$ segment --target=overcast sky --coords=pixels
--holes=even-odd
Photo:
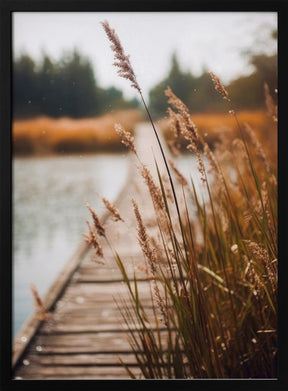
[[[95,71],[95,76],[99,85],[105,88],[113,85],[122,90],[128,99],[136,95],[136,91],[130,87],[130,82],[119,77],[116,68],[112,66],[113,58],[109,42],[99,21],[107,20],[111,27],[115,29],[127,54],[130,54],[130,59],[137,77],[138,82],[145,95],[157,83],[166,76],[170,67],[172,54],[176,51],[182,70],[190,71],[197,76],[205,69],[214,71],[225,84],[240,75],[250,73],[251,69],[248,65],[247,58],[243,56],[243,51],[266,52],[270,54],[276,51],[278,43],[271,41],[269,35],[272,29],[277,29],[277,13],[273,12],[13,12],[13,52],[16,56],[24,52],[29,53],[35,60],[41,59],[43,51],[56,60],[62,55],[63,51],[77,48],[90,59]]]

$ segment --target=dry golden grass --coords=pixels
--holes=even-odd
[[[206,201],[196,185],[192,169],[189,182],[172,166],[182,187],[182,193],[176,193],[175,186],[160,139],[129,62],[116,33],[106,22],[103,26],[112,44],[119,75],[131,81],[140,94],[162,153],[170,183],[168,192],[156,161],[159,182],[152,181],[149,170],[144,166],[140,173],[148,187],[153,204],[158,231],[152,236],[136,202],[132,201],[137,224],[137,239],[149,270],[152,314],[147,313],[147,302],[143,300],[138,288],[138,280],[136,272],[131,280],[126,271],[126,259],[115,249],[115,260],[120,271],[129,296],[118,300],[121,315],[128,331],[127,337],[141,373],[142,379],[201,379],[260,379],[277,377],[277,188],[276,171],[267,158],[267,152],[275,158],[277,139],[277,109],[269,102],[267,115],[263,112],[244,111],[239,113],[233,110],[228,114],[203,114],[190,116],[189,110],[170,88],[165,91],[170,105],[168,109],[170,120],[160,120],[159,124],[176,149],[184,139],[189,150],[197,157],[198,168],[207,196]],[[209,72],[215,88],[224,99],[229,100],[228,94],[216,74]],[[133,369],[123,363],[130,377],[136,379]],[[124,132],[120,131],[125,145],[130,146]],[[199,231],[199,241],[195,235]],[[203,152],[207,160],[203,161]]]
[[[192,114],[192,118],[198,129],[200,134],[202,135],[209,145],[213,146],[224,138],[231,140],[239,137],[237,128],[233,116],[228,113],[200,113]],[[242,124],[247,123],[254,131],[259,141],[262,145],[267,155],[271,161],[277,161],[277,138],[273,131],[271,131],[271,118],[265,110],[242,110],[237,113],[239,120]],[[166,118],[157,123],[167,137],[169,139],[169,120]]]
[[[122,147],[119,141],[119,136],[115,130],[115,123],[120,123],[127,131],[132,132],[136,123],[143,120],[143,113],[139,110],[132,109],[130,110],[116,111],[99,117],[80,119],[74,119],[66,117],[55,119],[49,117],[41,116],[36,118],[21,120],[14,120],[12,129],[13,145],[14,155],[24,154],[44,154],[70,152],[70,153],[114,150],[118,150]],[[232,116],[227,113],[198,113],[191,116],[204,139],[211,145],[220,140],[221,136],[231,139],[237,137],[235,123]],[[252,111],[246,110],[238,113],[238,117],[242,123],[247,122],[255,132],[258,139],[262,144],[271,161],[274,161],[277,154],[277,138],[271,131],[271,119],[267,116],[267,112],[263,110]],[[159,121],[158,125],[169,139],[169,122],[166,118]]]
[[[74,119],[65,117],[57,119],[42,116],[37,118],[22,120],[14,120],[12,131],[14,154],[30,154],[34,153],[38,154],[49,153],[74,152],[90,152],[102,150],[108,150],[119,149],[119,137],[115,131],[114,125],[119,122],[129,131],[133,131],[135,124],[143,119],[140,110],[134,110],[117,111],[99,117],[80,119]]]
[[[134,213],[137,221],[137,239],[147,264],[147,275],[151,280],[151,289],[153,316],[148,315],[144,301],[139,293],[137,275],[130,281],[125,268],[126,260],[115,249],[115,259],[127,288],[128,298],[122,301],[120,310],[127,329],[130,344],[144,379],[183,378],[227,378],[274,378],[277,372],[277,190],[276,169],[270,166],[263,147],[272,148],[269,142],[262,143],[257,139],[269,135],[277,139],[277,123],[267,117],[245,112],[240,113],[232,112],[230,116],[218,115],[219,120],[224,118],[226,131],[211,150],[203,136],[211,125],[210,136],[215,134],[218,127],[217,118],[211,122],[212,115],[191,116],[182,101],[169,89],[166,93],[178,119],[183,138],[188,142],[188,150],[197,156],[198,170],[207,193],[207,201],[203,200],[203,194],[195,184],[192,170],[189,183],[177,168],[171,166],[182,186],[183,194],[174,192],[174,178],[170,183],[173,195],[171,199],[160,174],[156,183],[151,179],[149,170],[144,166],[140,173],[148,187],[154,208],[157,231],[152,234],[137,203],[132,200]],[[136,379],[132,369],[126,368],[130,376]],[[165,328],[166,336],[160,334],[161,328]],[[171,134],[175,130],[171,121]],[[204,163],[202,151],[208,161]],[[248,131],[245,122],[250,123]]]

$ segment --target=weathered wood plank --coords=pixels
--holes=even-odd
[[[133,381],[133,379],[129,378],[127,372],[117,372],[117,374],[114,370],[112,375],[111,372],[107,373],[102,372],[94,375],[78,375],[74,376],[73,374],[65,375],[42,375],[40,372],[35,375],[29,375],[28,378],[30,380],[42,380],[46,381],[53,380],[61,380],[59,381],[66,380],[72,381],[75,380],[82,380],[80,381],[91,380],[95,381],[100,380],[123,380],[127,381],[128,380]],[[18,380],[26,380],[28,376],[17,376],[12,380],[16,382]],[[136,376],[136,379],[141,379],[141,373],[137,376],[134,372],[136,372],[133,367],[133,372]]]
[[[81,265],[73,277],[73,282],[99,282],[105,283],[114,282],[119,282],[123,281],[122,275],[116,265],[110,267],[90,261],[91,265]],[[126,267],[127,276],[132,280],[133,280],[135,272],[139,280],[147,278],[147,274],[143,270],[145,267],[144,261],[139,261],[142,258],[138,257],[138,262],[139,263],[133,264],[132,261]],[[123,257],[124,261],[126,259]]]
[[[106,284],[92,283],[89,284],[85,283],[70,284],[67,288],[63,297],[64,300],[77,300],[77,298],[79,303],[79,297],[81,297],[86,301],[90,300],[92,302],[107,300],[108,297],[110,301],[114,296],[119,297],[119,295],[127,295],[128,289],[126,285],[122,282],[105,283]],[[146,297],[149,296],[151,291],[150,284],[151,281],[141,281],[137,283],[138,293]],[[133,281],[131,284],[134,290]]]
[[[128,353],[127,354],[121,353],[118,356],[114,354],[107,353],[105,354],[101,353],[97,354],[93,353],[89,354],[63,354],[59,355],[55,354],[35,354],[29,351],[29,355],[30,365],[42,365],[49,366],[53,365],[58,366],[62,365],[69,366],[81,366],[85,365],[89,366],[102,365],[112,366],[121,364],[119,358],[127,365],[136,365],[136,359],[134,354]]]
[[[17,377],[23,377],[31,379],[54,379],[65,378],[69,379],[73,378],[82,379],[87,376],[91,376],[91,378],[101,378],[104,376],[107,378],[116,378],[118,379],[120,375],[125,378],[130,378],[123,366],[55,366],[47,366],[43,365],[35,366],[29,365],[27,366],[22,366],[17,373]],[[131,368],[133,372],[140,373],[139,369],[135,368]]]
[[[66,314],[59,316],[54,315],[50,321],[44,323],[40,328],[38,334],[54,334],[89,333],[104,331],[115,331],[126,330],[127,327],[119,311],[115,308],[113,312],[106,309],[88,314],[86,313],[76,314],[72,312],[68,317]],[[145,312],[150,322],[152,328],[155,324],[154,315],[152,308],[145,308]]]
[[[113,314],[114,313],[110,312],[115,310],[120,316],[120,312],[117,310],[117,306],[115,302],[104,301],[98,302],[96,306],[94,301],[92,307],[90,305],[92,303],[87,301],[81,304],[67,302],[64,307],[63,307],[56,312],[53,312],[51,322],[54,318],[56,322],[59,321],[65,317],[77,318],[83,316],[83,318],[87,317],[88,319],[91,318],[95,319],[98,314],[102,317],[107,317],[108,320],[110,313],[113,318]],[[143,300],[143,307],[149,309],[152,307],[151,300],[147,299],[148,300]],[[128,308],[131,307],[130,300],[126,300],[126,304]]]
[[[123,323],[122,325],[119,320],[118,322],[115,319],[115,322],[98,324],[93,325],[77,324],[71,325],[67,324],[63,325],[61,324],[53,326],[49,328],[49,326],[41,329],[38,334],[41,335],[57,335],[80,334],[90,334],[102,332],[117,333],[122,331],[127,333],[128,327]],[[151,328],[155,328],[156,322],[151,321],[149,324]]]
[[[79,334],[49,335],[39,335],[35,341],[37,345],[43,346],[55,346],[70,347],[75,346],[79,347],[96,346],[99,351],[112,351],[116,352],[120,349],[121,350],[129,350],[129,344],[126,337],[126,334],[121,332],[104,332],[100,331],[99,333]]]
[[[84,351],[92,346],[99,352],[108,352],[131,351],[131,349],[126,332],[120,331],[117,332],[113,331],[100,331],[95,333],[77,334],[79,333],[69,334],[56,334],[38,335],[34,342],[35,346],[39,346],[45,349],[48,347],[59,347],[68,349],[72,352],[74,348],[80,348]],[[168,340],[168,335],[164,327],[161,333],[161,339],[163,343]]]
[[[47,345],[31,344],[28,350],[34,353],[37,353],[37,349],[41,348],[44,355],[45,354],[55,354],[60,355],[65,354],[63,355],[74,354],[96,354],[103,353],[107,354],[107,353],[115,355],[131,353],[131,349],[127,350],[127,346],[122,348],[118,348],[116,353],[111,348],[111,346],[101,350],[98,346],[87,345],[83,346],[72,346],[68,345],[62,346],[51,346]],[[26,357],[29,357],[28,353]]]

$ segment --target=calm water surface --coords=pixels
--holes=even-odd
[[[30,158],[16,158],[13,162],[13,325],[12,329],[14,337],[24,322],[34,310],[33,301],[29,285],[34,284],[41,296],[45,294],[69,258],[73,254],[87,229],[85,220],[91,217],[84,203],[87,200],[101,216],[104,209],[103,203],[96,193],[98,192],[113,202],[124,185],[128,171],[128,156],[121,154],[95,154],[95,155]],[[182,157],[178,162],[178,166],[184,174],[192,173],[197,175],[195,163],[188,157]]]
[[[34,158],[16,158],[13,162],[13,322],[12,328],[14,337],[24,322],[34,309],[30,286],[33,282],[41,296],[45,294],[61,269],[76,249],[87,229],[85,220],[91,217],[84,203],[86,199],[100,215],[104,210],[103,203],[96,193],[98,192],[113,202],[125,182],[128,167],[126,155],[116,154],[96,154],[98,155]]]

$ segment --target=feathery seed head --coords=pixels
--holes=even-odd
[[[227,91],[220,80],[216,74],[211,71],[209,71],[209,74],[211,78],[214,85],[215,90],[225,99],[228,101],[230,101],[229,96]]]
[[[186,179],[179,170],[176,166],[174,162],[171,160],[169,160],[169,164],[173,170],[176,175],[179,182],[182,186],[184,186],[188,185],[188,183]]]
[[[136,77],[130,62],[129,55],[126,55],[122,46],[119,38],[115,30],[110,27],[108,21],[103,21],[101,23],[105,31],[108,38],[112,44],[110,47],[114,53],[114,57],[116,61],[112,64],[118,68],[119,68],[118,72],[119,76],[120,76],[131,81],[132,87],[136,89],[141,94],[141,90],[137,82]]]
[[[255,147],[255,150],[258,157],[264,162],[267,172],[271,173],[271,169],[265,153],[260,142],[258,140],[254,131],[250,125],[246,123],[244,123],[244,129],[249,136],[253,146]]]
[[[174,94],[170,87],[169,87],[165,90],[165,94],[168,98],[168,103],[176,108],[180,114],[184,117],[185,117],[190,114],[189,113],[188,109],[184,103]]]
[[[133,153],[137,154],[134,142],[134,137],[121,126],[121,124],[115,124],[114,127],[116,132],[119,136],[121,140],[121,144],[122,143],[130,149]]]
[[[181,135],[181,127],[179,115],[177,114],[169,107],[168,110],[169,121],[170,121],[172,132],[173,130],[173,136],[172,140],[169,140],[168,143],[172,153],[176,156],[179,156],[181,145],[180,140],[179,142]]]
[[[165,91],[166,96],[169,98],[168,103],[175,107],[178,111],[177,120],[177,126],[179,127],[179,131],[182,133],[186,140],[190,141],[191,145],[199,139],[198,131],[196,126],[192,120],[187,107],[172,91],[171,88],[167,88]],[[172,114],[172,118],[174,117],[170,110],[169,114]]]
[[[123,218],[121,217],[119,212],[117,208],[112,204],[104,197],[101,197],[103,202],[107,209],[112,215],[115,222],[120,220],[120,221],[124,222]]]
[[[37,290],[34,284],[31,284],[30,287],[31,291],[35,301],[35,307],[36,307],[38,312],[37,317],[39,320],[43,321],[47,319],[51,316],[51,313],[48,313],[46,310],[42,300],[39,295]]]
[[[91,214],[93,219],[94,225],[97,231],[100,236],[104,236],[105,238],[105,229],[100,220],[94,209],[92,208],[88,202],[85,202],[85,203]]]
[[[161,194],[161,189],[156,185],[150,172],[146,166],[142,165],[141,172],[141,174],[144,180],[148,187],[154,206],[156,210],[160,210],[164,209],[165,205],[163,199],[162,192]]]
[[[277,107],[274,103],[272,97],[270,93],[269,87],[267,83],[264,83],[264,87],[265,101],[266,107],[268,114],[272,119],[275,123],[276,122],[278,121],[277,112]]]
[[[103,251],[101,246],[98,240],[95,229],[94,230],[89,222],[90,221],[86,221],[87,224],[89,229],[89,236],[88,234],[84,235],[85,237],[85,239],[89,245],[93,246],[95,250],[97,255],[103,257]]]

